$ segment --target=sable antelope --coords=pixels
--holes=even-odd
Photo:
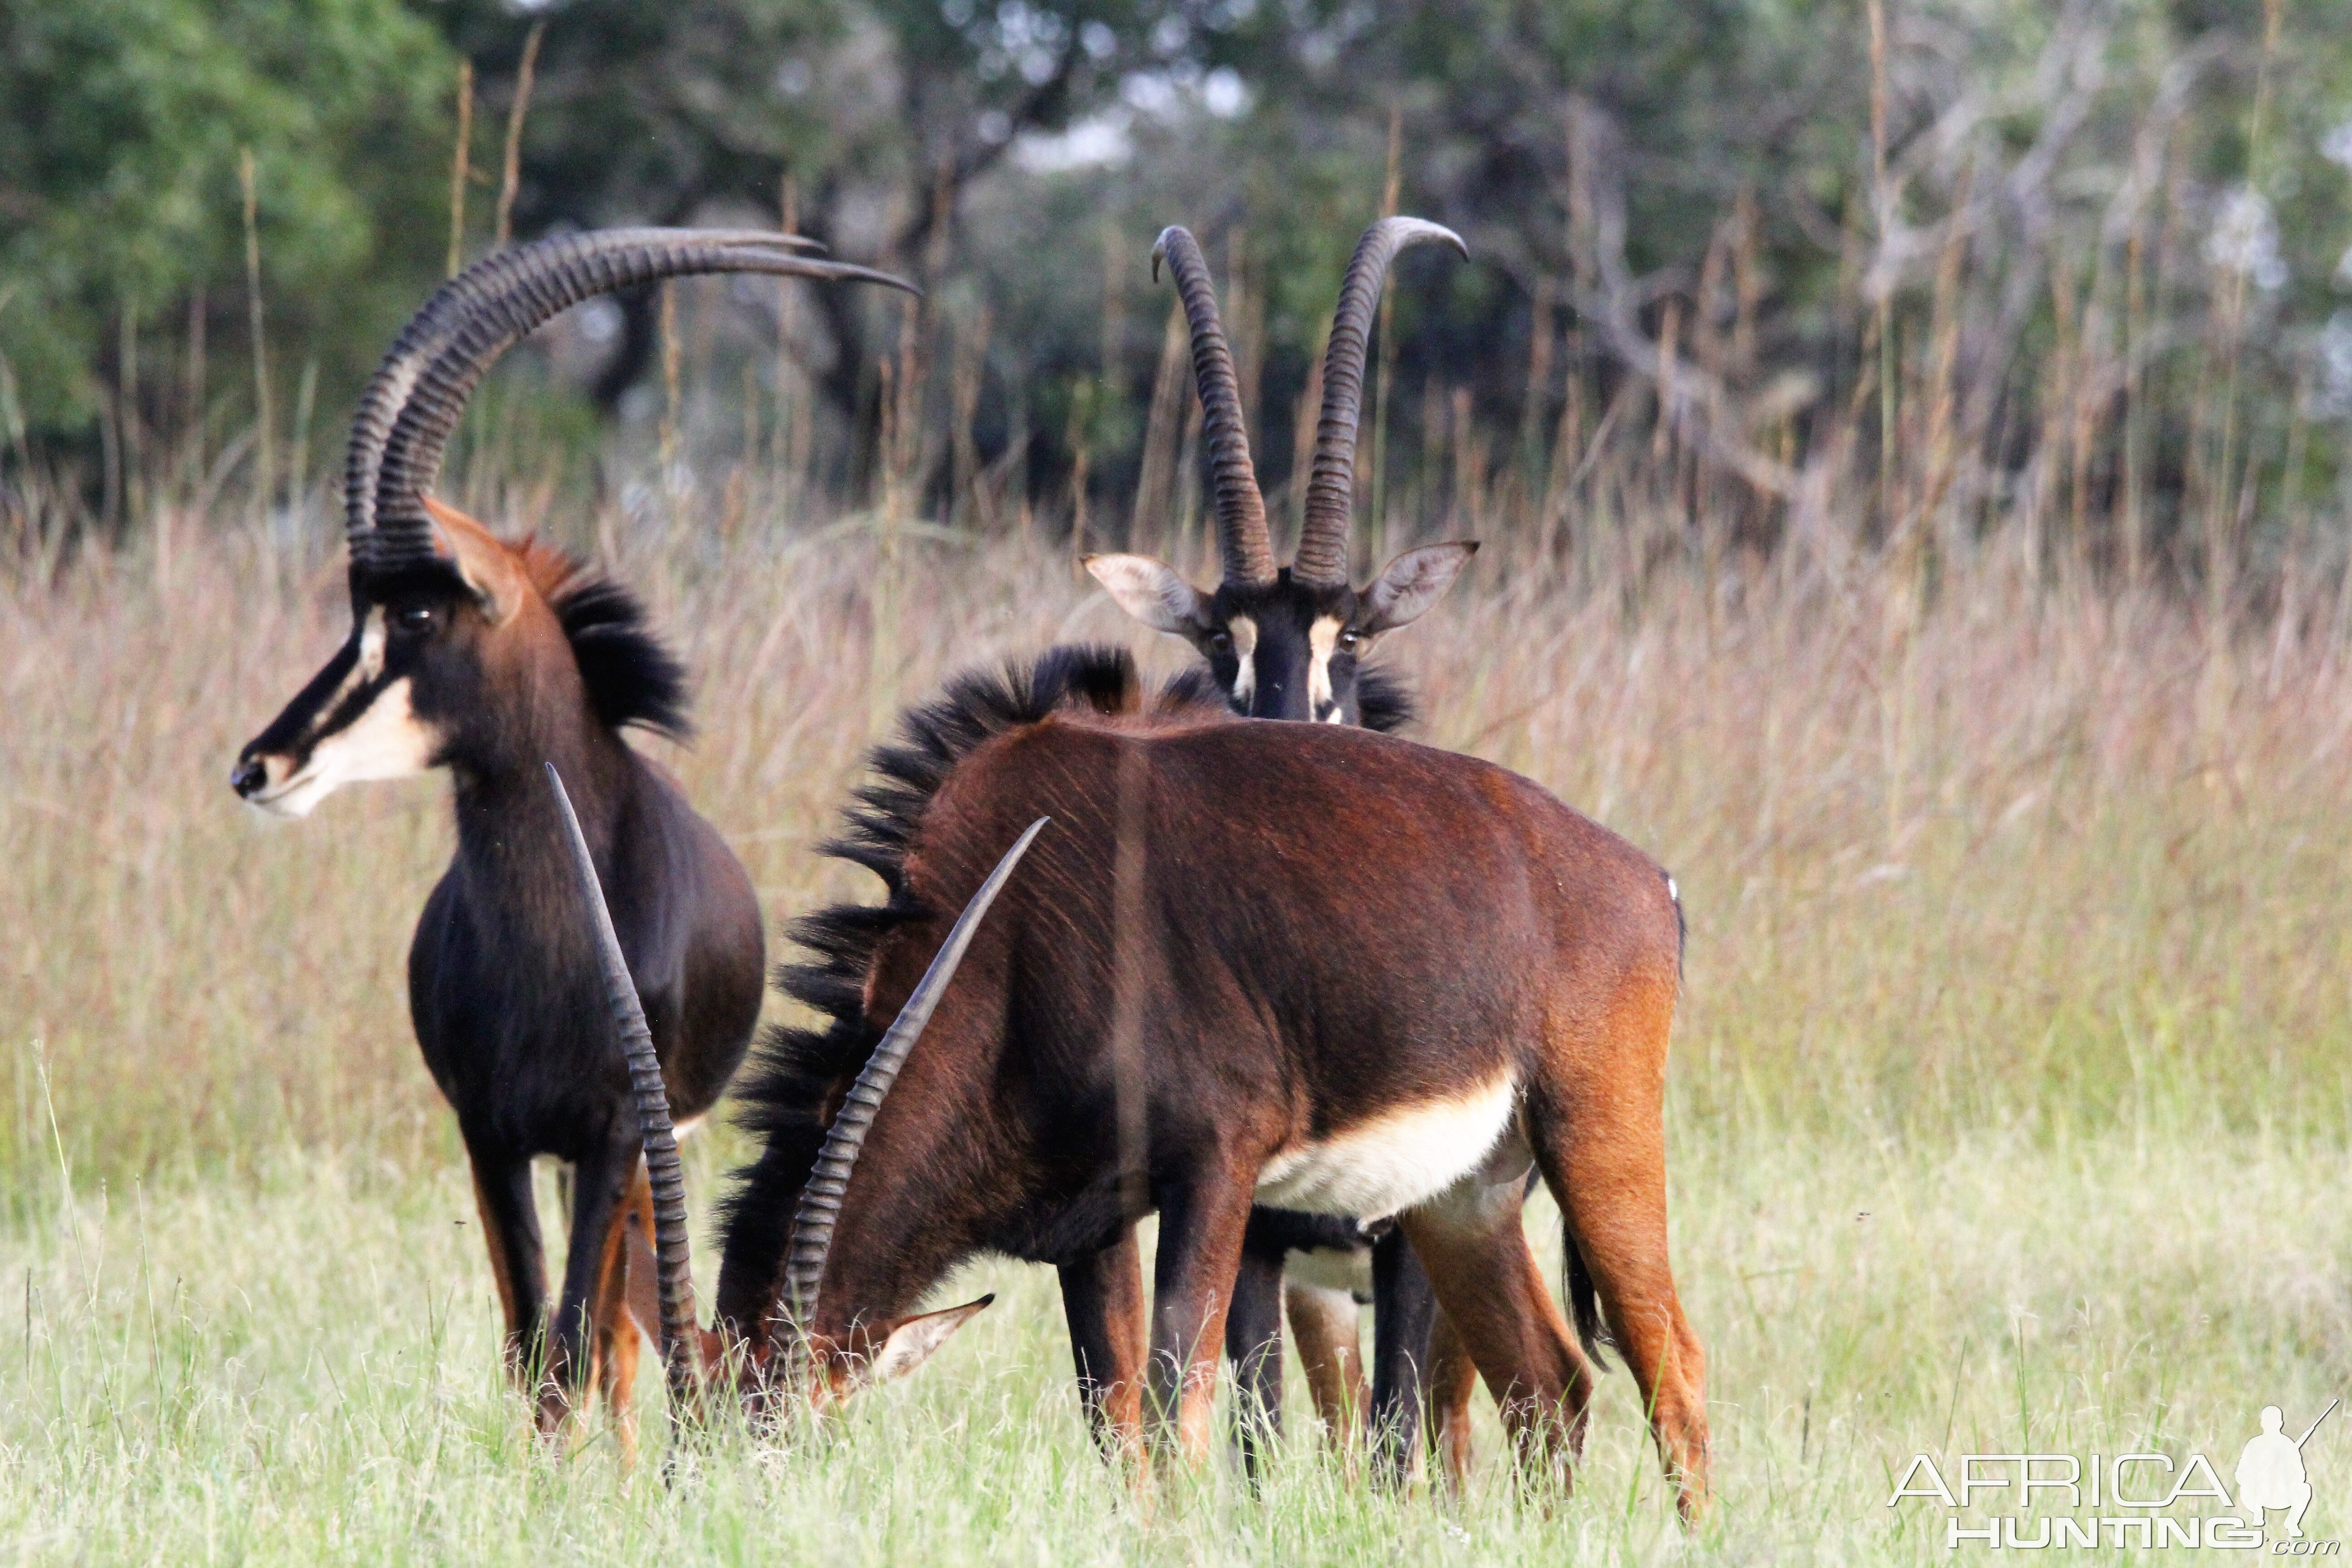
[[[620,1064],[603,1048],[608,1026],[593,947],[572,915],[571,874],[540,769],[551,760],[572,780],[674,1106],[697,1118],[715,1102],[744,1055],[760,1005],[764,934],[746,871],[667,773],[623,740],[629,726],[681,738],[688,729],[684,675],[627,591],[540,542],[508,544],[429,494],[468,396],[507,347],[563,310],[598,293],[681,275],[743,271],[910,286],[879,272],[792,254],[805,243],[766,233],[644,229],[577,235],[510,249],[477,263],[443,286],[406,326],[364,394],[353,420],[345,479],[352,628],[342,647],[241,754],[231,778],[238,795],[272,813],[301,817],[341,784],[448,769],[453,777],[457,849],[419,920],[409,956],[409,1005],[425,1060],[459,1121],[505,1321],[507,1358],[520,1375],[546,1336],[540,1424],[551,1428],[599,1364],[625,1438],[637,1344],[629,1324],[629,1216],[646,1219],[638,1131]],[[568,1262],[551,1334],[530,1163],[542,1153],[569,1163],[575,1177]]]
[[[1526,1172],[1539,1169],[1639,1391],[1685,1517],[1707,1496],[1704,1354],[1679,1306],[1668,1262],[1662,1114],[1664,1055],[1679,982],[1679,911],[1656,863],[1527,781],[1493,765],[1351,727],[1249,724],[1189,686],[1146,710],[1124,653],[1059,649],[1033,668],[964,679],[907,721],[904,742],[880,751],[837,852],[876,869],[890,892],[881,908],[837,907],[802,925],[834,990],[831,1028],[770,1037],[744,1087],[767,1138],[730,1204],[714,1334],[701,1339],[683,1310],[664,1319],[665,1353],[682,1389],[700,1365],[740,1354],[770,1387],[824,1404],[917,1364],[987,1301],[916,1314],[923,1292],[979,1251],[1053,1263],[1093,1283],[1068,1301],[1099,1410],[1124,1445],[1140,1445],[1147,1379],[1160,1447],[1205,1458],[1219,1343],[1255,1197],[1312,1212],[1398,1216],[1531,1469],[1559,1473],[1581,1437],[1593,1378],[1529,1251],[1520,1219]],[[1160,1218],[1148,1354],[1134,1224],[1154,1209]],[[623,1040],[632,1040],[624,966],[608,953]],[[656,1182],[676,1181],[675,1147],[648,1142]],[[659,1209],[664,1257],[685,1266],[684,1241]]]
[[[1192,641],[1235,711],[1254,717],[1338,722],[1392,732],[1413,716],[1405,688],[1361,659],[1380,635],[1415,620],[1445,592],[1478,546],[1467,541],[1408,550],[1362,589],[1350,587],[1348,566],[1362,380],[1378,300],[1393,258],[1405,247],[1439,241],[1467,254],[1453,231],[1419,219],[1391,216],[1366,229],[1347,268],[1327,348],[1320,412],[1297,553],[1290,566],[1276,568],[1240,408],[1238,387],[1206,266],[1192,235],[1181,226],[1166,228],[1153,250],[1154,272],[1167,260],[1187,315],[1214,487],[1223,582],[1205,595],[1160,561],[1128,553],[1088,556],[1084,564],[1125,609],[1142,623]],[[1433,1353],[1434,1300],[1421,1265],[1393,1227],[1373,1241],[1351,1220],[1259,1209],[1253,1216],[1228,1326],[1227,1352],[1239,1372],[1244,1460],[1255,1470],[1259,1433],[1279,1433],[1282,1390],[1282,1310],[1286,1304],[1320,1417],[1338,1436],[1365,1413],[1356,1295],[1369,1283],[1377,1307],[1371,1418],[1384,1468],[1394,1476],[1410,1465],[1422,1416],[1423,1373],[1433,1373],[1439,1437],[1456,1480],[1466,1463],[1471,1369],[1464,1358]],[[1286,1288],[1287,1258],[1299,1257]]]

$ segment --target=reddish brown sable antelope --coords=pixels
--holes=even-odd
[[[799,242],[761,233],[626,229],[550,240],[487,258],[442,287],[401,332],[354,416],[345,481],[353,627],[345,645],[241,754],[231,781],[239,795],[271,813],[299,817],[341,784],[448,768],[455,785],[457,851],[419,920],[409,956],[410,1009],[427,1067],[459,1120],[506,1324],[509,1363],[521,1373],[546,1338],[541,1423],[552,1426],[600,1363],[608,1394],[632,1387],[637,1341],[625,1313],[630,1292],[626,1216],[646,1211],[637,1124],[614,1056],[594,949],[572,914],[572,877],[541,769],[553,761],[572,783],[674,1104],[689,1119],[709,1110],[742,1058],[759,1009],[764,939],[756,898],[742,867],[667,774],[622,739],[630,725],[676,737],[688,730],[683,669],[652,636],[629,593],[541,542],[507,543],[429,495],[468,395],[508,346],[567,307],[607,290],[686,274],[745,271],[909,286],[878,272],[791,254]],[[530,1163],[542,1153],[570,1163],[576,1176],[566,1273],[551,1334]]]
[[[1466,541],[1406,551],[1365,588],[1350,588],[1348,572],[1362,380],[1379,298],[1396,253],[1416,244],[1441,242],[1467,254],[1458,235],[1423,220],[1392,216],[1364,231],[1344,278],[1327,349],[1322,400],[1297,551],[1291,565],[1277,569],[1241,414],[1239,390],[1207,268],[1193,237],[1181,226],[1163,230],[1152,257],[1168,262],[1188,317],[1215,493],[1223,582],[1205,595],[1160,561],[1125,553],[1088,556],[1084,563],[1129,615],[1193,643],[1234,710],[1254,717],[1351,723],[1388,733],[1411,721],[1413,705],[1404,688],[1362,659],[1378,636],[1415,620],[1447,589],[1477,547]],[[1436,1372],[1436,1427],[1455,1476],[1466,1461],[1469,1365],[1458,1356],[1433,1358],[1433,1297],[1420,1262],[1393,1227],[1370,1243],[1355,1221],[1260,1207],[1253,1215],[1227,1329],[1227,1352],[1240,1373],[1243,1455],[1254,1471],[1259,1434],[1279,1432],[1282,1389],[1281,1311],[1286,1305],[1320,1416],[1337,1436],[1365,1413],[1356,1290],[1368,1281],[1377,1306],[1370,1415],[1384,1468],[1393,1478],[1410,1466],[1422,1418],[1423,1373]]]
[[[746,1096],[769,1115],[767,1144],[730,1205],[715,1344],[823,1404],[917,1364],[985,1302],[918,1314],[923,1293],[977,1252],[1053,1263],[1094,1283],[1069,1304],[1101,1414],[1126,1445],[1141,1442],[1147,1380],[1162,1446],[1204,1459],[1219,1343],[1254,1200],[1342,1215],[1398,1215],[1529,1467],[1560,1475],[1582,1435],[1593,1378],[1526,1244],[1520,1207],[1530,1167],[1549,1184],[1640,1394],[1685,1517],[1707,1496],[1702,1347],[1684,1319],[1668,1263],[1661,1096],[1681,943],[1676,907],[1654,862],[1525,780],[1490,764],[1350,727],[1255,725],[1182,694],[1145,709],[1125,654],[1059,649],[1033,668],[961,679],[880,753],[840,850],[877,869],[891,895],[881,908],[830,910],[810,924],[840,985],[831,1030],[770,1041]],[[1160,1216],[1148,1349],[1134,1225],[1152,1210]],[[697,1360],[691,1322],[677,1315],[664,1326],[674,1367]],[[675,1149],[653,1148],[656,1180],[675,1180]],[[1026,833],[1037,836],[1017,877],[1005,872]],[[998,906],[975,929],[993,866]]]

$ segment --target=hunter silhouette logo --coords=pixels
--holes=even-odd
[[[2265,1405],[2260,1414],[2262,1432],[2245,1444],[2234,1475],[2238,1489],[2238,1505],[2256,1529],[2264,1529],[2268,1510],[2285,1510],[2289,1514],[2285,1525],[2288,1540],[2303,1539],[2301,1523],[2313,1498],[2303,1458],[2303,1448],[2341,1400],[2332,1401],[2298,1439],[2285,1436],[2283,1412],[2277,1405]]]
[[[2200,1452],[2179,1458],[2155,1452],[2111,1454],[2009,1453],[1963,1454],[1943,1461],[1917,1453],[1898,1480],[1887,1506],[1896,1508],[1906,1499],[1933,1499],[1947,1510],[1944,1535],[1948,1551],[1976,1542],[1994,1550],[2105,1549],[2261,1550],[2293,1557],[2341,1555],[2341,1542],[2306,1540],[2302,1527],[2313,1499],[2305,1450],[2341,1402],[2336,1399],[2298,1436],[2289,1434],[2281,1407],[2268,1405],[2259,1414],[2260,1431],[2244,1444],[2231,1476],[2235,1495],[2223,1482],[2219,1466]],[[2265,1534],[2272,1512],[2284,1513],[2284,1535],[2273,1541]]]

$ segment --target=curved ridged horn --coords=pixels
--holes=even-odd
[[[614,1016],[636,1105],[654,1206],[661,1347],[675,1423],[694,1405],[698,1384],[697,1329],[682,1173],[677,1142],[661,1073],[639,998],[616,935],[588,845],[557,769],[549,762],[547,771],[567,834],[568,845],[591,920],[608,1004]]]
[[[1151,253],[1154,282],[1162,258],[1167,260],[1188,320],[1196,381],[1203,409],[1203,427],[1214,486],[1221,552],[1226,582],[1257,587],[1275,582],[1276,574],[1265,511],[1242,419],[1237,379],[1205,261],[1193,237],[1183,227],[1171,226],[1161,232]]]
[[[953,975],[984,914],[1048,819],[1042,816],[1031,825],[1003,856],[959,917],[911,995],[869,1058],[833,1121],[795,1212],[787,1250],[786,1300],[793,1321],[804,1325],[814,1307],[848,1182],[877,1112]]]
[[[1441,226],[1415,218],[1397,216],[1378,220],[1364,232],[1347,269],[1327,349],[1321,406],[1299,541],[1292,569],[1294,579],[1318,585],[1341,586],[1348,582],[1349,535],[1353,513],[1357,440],[1364,368],[1378,301],[1394,255],[1412,245],[1434,241],[1447,242],[1466,258],[1466,246],[1457,234]]]
[[[793,254],[814,242],[768,232],[638,228],[564,236],[508,249],[478,261],[442,286],[404,329],[369,384],[353,416],[345,472],[346,521],[354,574],[415,564],[434,556],[433,529],[423,505],[470,395],[508,347],[552,317],[591,297],[670,277],[722,272],[752,272],[875,282],[916,292],[913,285],[884,272]]]

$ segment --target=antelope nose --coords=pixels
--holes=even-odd
[[[267,771],[263,763],[256,756],[239,760],[232,771],[229,781],[233,789],[240,797],[249,799],[267,784]]]

